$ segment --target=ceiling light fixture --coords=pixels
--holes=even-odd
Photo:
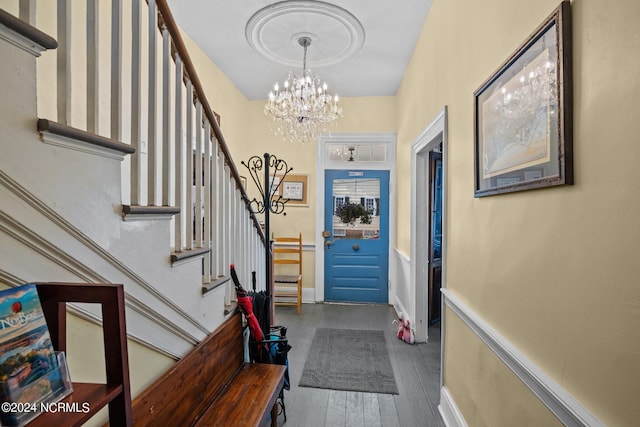
[[[322,85],[319,76],[314,76],[306,66],[307,49],[311,44],[311,39],[307,36],[298,38],[298,42],[304,49],[302,75],[297,75],[290,72],[282,87],[276,82],[264,109],[265,114],[271,118],[273,127],[276,134],[289,141],[312,142],[322,133],[326,132],[331,124],[334,124],[336,119],[342,117],[342,108],[338,105],[339,99],[337,95],[332,95],[328,92],[326,81]]]

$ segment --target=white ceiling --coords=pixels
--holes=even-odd
[[[313,40],[307,55],[307,67],[328,83],[330,90],[343,97],[362,96],[392,96],[396,94],[431,4],[431,0],[333,0],[329,2],[306,0],[293,0],[277,2],[262,0],[168,0],[176,21],[230,79],[249,100],[265,99],[276,81],[282,82],[290,70],[300,74],[302,67],[303,49],[298,43],[299,36],[308,36]]]

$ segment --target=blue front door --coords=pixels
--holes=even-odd
[[[388,303],[388,264],[389,230],[388,218],[389,206],[389,171],[351,170],[325,170],[325,186],[324,243],[325,258],[324,273],[326,301]],[[348,216],[349,212],[366,213],[355,218]]]

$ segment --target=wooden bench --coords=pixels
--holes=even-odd
[[[197,346],[133,400],[133,420],[135,426],[265,426],[272,413],[272,425],[275,425],[277,413],[276,400],[283,385],[285,367],[280,365],[250,364],[243,362],[242,320],[240,312],[236,312],[215,331],[208,336]]]

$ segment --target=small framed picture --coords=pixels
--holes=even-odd
[[[282,179],[278,177],[280,184],[277,194],[281,196],[284,199],[288,199],[287,206],[307,206],[307,189],[308,175],[290,175],[288,174]]]

